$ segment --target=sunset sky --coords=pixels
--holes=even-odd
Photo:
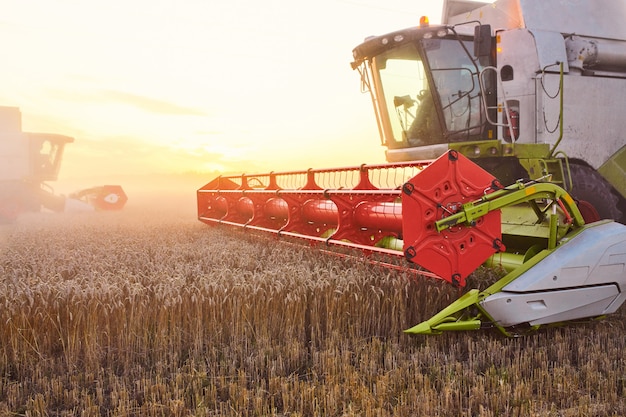
[[[380,145],[369,96],[361,94],[358,73],[350,68],[351,50],[367,36],[416,25],[424,13],[439,22],[442,0],[319,0],[312,2],[293,0],[106,0],[1,0],[0,43],[3,59],[0,69],[0,105],[21,107],[24,131],[57,133],[75,137],[75,142],[67,147],[59,181],[91,176],[126,175],[207,171],[249,172],[349,165],[384,161],[384,150]]]

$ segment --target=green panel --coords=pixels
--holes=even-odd
[[[460,153],[469,158],[497,157],[504,156],[505,152],[501,143],[496,140],[489,140],[487,141],[473,141],[454,143],[449,143],[449,149],[458,151]]]
[[[536,180],[543,178],[550,174],[550,181],[566,189],[569,187],[564,184],[564,180],[563,167],[560,159],[525,158],[519,158],[520,163],[528,173],[530,179]]]
[[[473,159],[477,158],[505,156],[506,157],[515,157],[521,159],[544,159],[549,158],[550,149],[548,144],[513,144],[505,143],[495,140],[487,140],[483,141],[474,141],[454,143],[449,143],[449,149],[456,150],[466,156]]]
[[[548,144],[514,144],[514,153],[516,157],[520,159],[531,158],[549,158],[550,148]]]
[[[406,334],[438,334],[445,330],[472,330],[480,328],[480,321],[475,319],[458,320],[455,315],[469,307],[478,303],[478,299],[479,291],[476,289],[472,289],[435,315],[428,320],[423,322],[404,331]],[[445,327],[441,325],[445,323]]]
[[[524,255],[520,254],[516,254],[504,252],[498,252],[490,257],[484,264],[486,267],[497,270],[502,269],[507,272],[511,272],[523,264],[524,260]]]
[[[626,198],[626,145],[618,151],[597,170],[622,196]]]
[[[433,326],[433,330],[437,332],[450,331],[464,331],[477,330],[481,328],[481,321],[476,319],[474,320],[469,320],[453,322],[446,322]]]

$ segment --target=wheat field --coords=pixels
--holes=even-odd
[[[626,416],[626,315],[624,307],[615,315],[596,322],[542,330],[531,336],[512,339],[487,331],[413,337],[402,334],[402,330],[428,318],[459,295],[456,289],[440,282],[329,255],[238,230],[207,226],[197,221],[192,210],[168,210],[151,207],[131,207],[123,212],[70,215],[35,214],[21,217],[17,224],[0,226],[0,416],[516,416]]]

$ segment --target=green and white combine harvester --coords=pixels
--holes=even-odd
[[[405,331],[416,335],[495,327],[508,336],[526,333],[542,326],[596,318],[616,312],[626,299],[626,119],[618,113],[626,106],[626,33],[624,8],[615,1],[572,0],[564,7],[561,1],[501,0],[489,4],[446,0],[441,25],[433,26],[424,17],[418,26],[370,38],[354,49],[353,68],[359,70],[363,87],[370,92],[388,163],[331,169],[217,177],[197,191],[198,219],[205,223],[237,226],[342,249],[359,249],[370,258],[401,257],[424,268],[422,275],[440,278],[463,288],[467,277],[481,265],[503,271],[504,276],[485,289],[471,289],[433,317]]]

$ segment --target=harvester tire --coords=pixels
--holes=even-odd
[[[573,185],[573,187],[570,193],[574,199],[591,204],[596,210],[601,219],[613,219],[617,221],[621,221],[623,214],[618,207],[619,199],[613,192],[612,188],[600,174],[592,168],[584,165],[571,164],[570,169]]]

